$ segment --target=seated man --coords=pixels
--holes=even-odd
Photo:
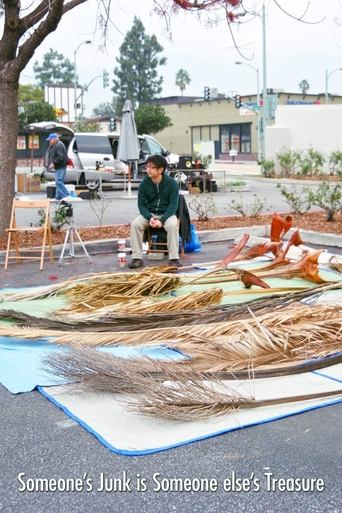
[[[170,264],[178,267],[181,265],[179,261],[179,229],[176,214],[179,198],[178,187],[176,181],[165,173],[167,165],[165,158],[159,155],[152,155],[147,159],[146,164],[147,175],[142,181],[139,187],[138,194],[138,207],[141,214],[131,223],[130,239],[132,250],[132,260],[128,267],[132,269],[138,268],[143,266],[143,256],[142,247],[144,230],[149,226],[155,228],[164,228],[167,233],[167,244]]]

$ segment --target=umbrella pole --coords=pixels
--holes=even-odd
[[[128,197],[132,196],[131,195],[131,164],[129,161],[128,168]]]

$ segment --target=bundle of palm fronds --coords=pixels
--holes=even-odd
[[[75,316],[60,318],[59,316],[42,318],[33,316],[14,310],[0,310],[0,319],[12,320],[17,325],[53,330],[72,331],[75,335],[75,329],[81,332],[99,332],[138,331],[150,329],[169,328],[180,326],[191,326],[203,324],[212,324],[232,320],[243,320],[250,317],[250,312],[262,314],[281,309],[294,302],[309,298],[313,300],[325,291],[342,289],[342,282],[326,284],[290,293],[285,296],[281,294],[266,298],[259,298],[244,304],[217,305],[197,310],[195,315],[192,310],[171,312],[163,312],[147,313],[143,315],[131,315],[119,313],[111,316],[97,317],[96,322],[80,315],[76,323]]]
[[[226,328],[226,333],[210,337],[206,343],[201,344],[191,339],[176,346],[191,357],[197,369],[211,372],[245,370],[252,361],[254,368],[264,367],[275,364],[283,364],[315,358],[321,358],[342,351],[342,313],[338,307],[327,307],[322,309],[318,306],[312,307],[301,305],[295,305],[275,314],[271,314],[244,322],[242,327],[239,322],[231,323]]]
[[[170,269],[166,267],[164,268],[146,268],[139,272],[129,273],[108,273],[90,274],[84,275],[72,280],[68,280],[61,283],[38,288],[33,290],[7,294],[1,297],[0,301],[15,301],[39,299],[58,295],[68,297],[73,305],[73,309],[81,311],[100,307],[118,302],[124,301],[126,295],[129,299],[150,296],[155,296],[167,293],[173,290],[182,282],[178,276],[163,271]]]
[[[123,359],[101,354],[95,351],[82,349],[78,351],[72,351],[66,355],[55,355],[48,358],[45,363],[47,370],[57,376],[76,383],[75,390],[83,390],[98,391],[119,394],[132,394],[131,400],[125,402],[133,412],[174,420],[194,421],[225,414],[242,407],[253,407],[270,405],[341,394],[342,388],[337,387],[335,391],[257,401],[253,398],[252,394],[243,396],[237,387],[233,388],[234,381],[229,386],[211,375],[165,362],[146,360],[141,362]]]
[[[140,298],[162,295],[174,290],[180,283],[180,278],[172,274],[157,272],[147,268],[140,272],[131,274],[122,273],[114,278],[104,279],[94,279],[87,283],[80,283],[65,290],[64,295],[71,301],[70,310],[82,312],[91,309],[99,308],[133,299],[139,301]]]
[[[74,314],[72,310],[66,309],[58,311],[58,317],[64,314],[64,318],[71,320],[77,325],[78,320],[85,321],[91,321],[95,323],[99,320],[101,321],[105,318],[111,319],[118,314],[137,315],[148,314],[160,312],[172,312],[202,309],[211,305],[216,305],[221,302],[223,295],[222,289],[217,288],[191,293],[181,296],[158,300],[151,298],[142,298],[99,308],[88,313],[84,312]]]

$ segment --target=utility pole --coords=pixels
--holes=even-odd
[[[265,8],[265,3],[263,3],[262,12],[262,32],[263,54],[263,100],[262,119],[261,142],[261,148],[262,158],[265,158],[266,140],[266,121],[267,99],[267,73],[266,50],[266,31]]]

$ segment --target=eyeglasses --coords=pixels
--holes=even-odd
[[[158,167],[152,166],[146,166],[146,170],[158,169]]]

